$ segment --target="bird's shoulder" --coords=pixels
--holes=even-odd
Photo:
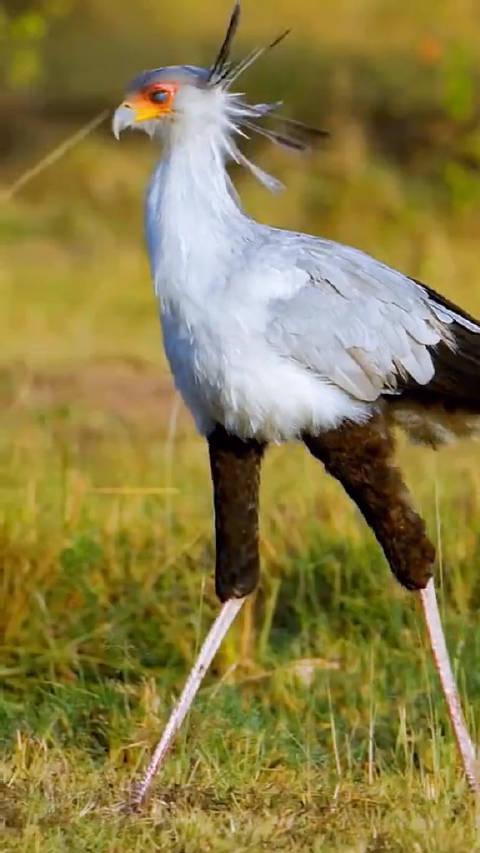
[[[357,301],[378,300],[385,304],[392,303],[408,310],[420,303],[428,302],[428,291],[421,284],[370,255],[360,249],[330,240],[301,233],[265,227],[257,249],[257,259],[268,260],[270,266],[282,271],[285,276],[296,275],[298,281],[302,281],[303,287],[315,289],[317,299],[320,292],[326,297],[333,292],[351,302]],[[303,272],[303,281],[297,275]]]

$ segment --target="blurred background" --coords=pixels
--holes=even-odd
[[[29,823],[45,805],[38,777],[55,775],[65,826],[80,807],[69,785],[110,797],[98,773],[105,760],[112,780],[143,762],[216,608],[212,582],[211,502],[205,449],[174,393],[164,358],[143,240],[143,194],[158,150],[141,134],[112,138],[108,121],[12,197],[1,195],[29,168],[103,110],[117,107],[128,81],[142,68],[174,63],[209,64],[224,34],[230,0],[134,0],[0,0],[0,584],[8,606],[0,611],[0,741],[8,746],[0,772],[15,773],[12,820]],[[434,808],[443,832],[457,801],[449,793],[459,767],[435,680],[427,667],[414,602],[391,580],[379,549],[342,493],[299,448],[275,448],[268,457],[263,496],[262,545],[265,568],[260,593],[225,646],[213,670],[232,686],[215,695],[215,710],[201,699],[192,718],[202,722],[202,749],[192,771],[190,760],[199,732],[194,727],[169,762],[166,780],[204,786],[206,811],[212,787],[234,782],[239,796],[256,780],[269,768],[268,788],[312,805],[312,789],[336,800],[338,779],[360,796],[359,782],[374,786],[385,838],[408,837],[411,851],[423,829],[410,819],[406,803],[421,800],[431,820]],[[273,197],[238,168],[233,173],[248,211],[261,220],[353,244],[416,277],[480,316],[480,0],[245,0],[237,57],[292,26],[288,40],[254,66],[238,86],[255,101],[284,99],[286,114],[331,131],[316,153],[302,158],[255,141],[247,144],[254,159],[288,185],[284,195]],[[441,597],[456,668],[469,698],[468,717],[473,726],[480,696],[478,609],[480,605],[480,475],[477,450],[468,444],[434,453],[400,445],[403,467],[439,550]],[[454,812],[444,849],[465,851],[465,825]],[[345,817],[356,839],[370,836],[369,805],[365,805],[365,826]],[[293,850],[311,849],[309,820],[294,830],[305,833],[305,848],[293,833]],[[335,822],[344,812],[327,806],[335,851]],[[447,793],[435,801],[428,784]],[[71,775],[58,773],[66,760]],[[390,810],[392,796],[403,808]],[[361,850],[401,849],[386,845]]]
[[[271,198],[242,172],[237,175],[247,208],[256,216],[276,224],[314,232],[362,247],[467,304],[472,312],[480,308],[476,255],[480,194],[479,59],[476,23],[480,9],[479,0],[425,0],[420,4],[380,0],[324,0],[320,7],[311,1],[245,0],[243,22],[236,49],[239,56],[287,25],[294,29],[286,43],[255,66],[242,82],[253,100],[284,98],[286,113],[331,130],[331,139],[314,158],[302,159],[261,145],[257,156],[287,183],[288,191],[281,199]],[[0,357],[26,357],[34,347],[36,363],[105,354],[130,354],[158,361],[157,330],[141,242],[141,200],[149,171],[157,153],[144,137],[113,142],[107,120],[99,131],[20,192],[14,203],[1,207],[0,234],[7,257],[1,274],[8,317]],[[231,5],[225,0],[172,4],[149,0],[121,4],[112,0],[4,0],[0,6],[0,114],[0,181],[4,188],[34,162],[104,108],[113,108],[121,99],[126,83],[139,69],[177,62],[209,63],[221,38]]]

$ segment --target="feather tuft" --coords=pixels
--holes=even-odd
[[[266,103],[251,105],[242,100],[240,96],[230,96],[228,115],[231,127],[238,133],[244,128],[265,138],[275,144],[288,149],[302,152],[309,151],[330,135],[326,131],[312,127],[297,121],[274,113],[282,106],[282,102]],[[274,128],[263,125],[265,118],[279,126]]]
[[[234,6],[224,40],[209,73],[208,82],[211,85],[217,85],[229,67],[228,62],[233,42],[239,25],[241,12],[241,6],[239,0],[237,1]]]

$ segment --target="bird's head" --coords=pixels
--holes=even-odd
[[[240,95],[231,92],[231,86],[261,55],[281,42],[289,32],[284,32],[269,45],[256,49],[236,65],[230,62],[231,48],[240,20],[240,1],[236,1],[223,42],[213,64],[209,69],[187,65],[165,67],[146,71],[137,76],[127,88],[126,98],[114,113],[113,130],[116,137],[126,128],[142,130],[152,137],[158,136],[166,140],[185,139],[198,139],[213,132],[221,139],[226,155],[251,169],[259,179],[274,190],[276,182],[248,161],[240,151],[234,141],[234,135],[248,136],[249,132],[255,132],[280,145],[298,150],[304,150],[325,133],[292,120],[274,115],[282,102],[251,105]],[[280,129],[270,127],[263,122],[268,116],[284,126]]]
[[[171,66],[146,71],[137,76],[128,86],[126,98],[114,114],[113,129],[117,139],[121,131],[127,128],[142,130],[151,136],[165,136],[179,128],[191,133],[196,127],[200,130],[220,118],[226,107],[222,102],[223,90],[217,86],[209,85],[209,70],[192,66]]]

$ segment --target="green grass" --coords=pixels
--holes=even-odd
[[[156,435],[151,423],[86,406],[39,406],[27,372],[22,377],[26,403],[8,398],[0,452],[3,484],[1,515],[3,608],[2,617],[0,735],[2,744],[0,802],[4,833],[1,849],[22,850],[439,850],[476,850],[475,808],[460,773],[453,740],[428,656],[414,599],[396,587],[377,548],[339,491],[298,447],[272,450],[265,471],[263,534],[265,569],[261,590],[220,654],[183,733],[156,784],[153,799],[142,817],[125,817],[115,811],[150,752],[217,606],[212,589],[211,515],[205,452],[184,420],[166,458],[164,427]],[[479,504],[471,452],[450,451],[443,460],[421,450],[401,453],[434,535],[440,526],[444,566],[442,592],[449,642],[474,730],[478,722],[480,687],[478,672],[479,539],[475,524]]]
[[[3,825],[1,850],[48,851],[349,851],[479,851],[476,807],[463,779],[414,597],[397,587],[374,541],[341,491],[300,447],[272,448],[265,465],[262,524],[263,576],[260,590],[228,637],[141,817],[126,816],[117,809],[148,757],[218,606],[213,593],[212,512],[206,453],[186,413],[177,407],[161,352],[158,325],[140,235],[141,192],[150,155],[139,140],[119,147],[100,138],[77,150],[1,211],[0,514],[2,609],[0,616],[0,821]],[[308,174],[300,161],[275,153],[269,166],[293,188],[281,202],[246,182],[241,188],[251,212],[265,220],[319,232],[362,247],[420,277],[479,313],[478,211],[469,199],[444,199],[433,185],[373,157],[360,128],[340,123],[335,144],[312,161]],[[449,643],[472,730],[479,730],[480,482],[477,447],[466,445],[435,453],[399,444],[400,461],[439,550],[439,586]]]

